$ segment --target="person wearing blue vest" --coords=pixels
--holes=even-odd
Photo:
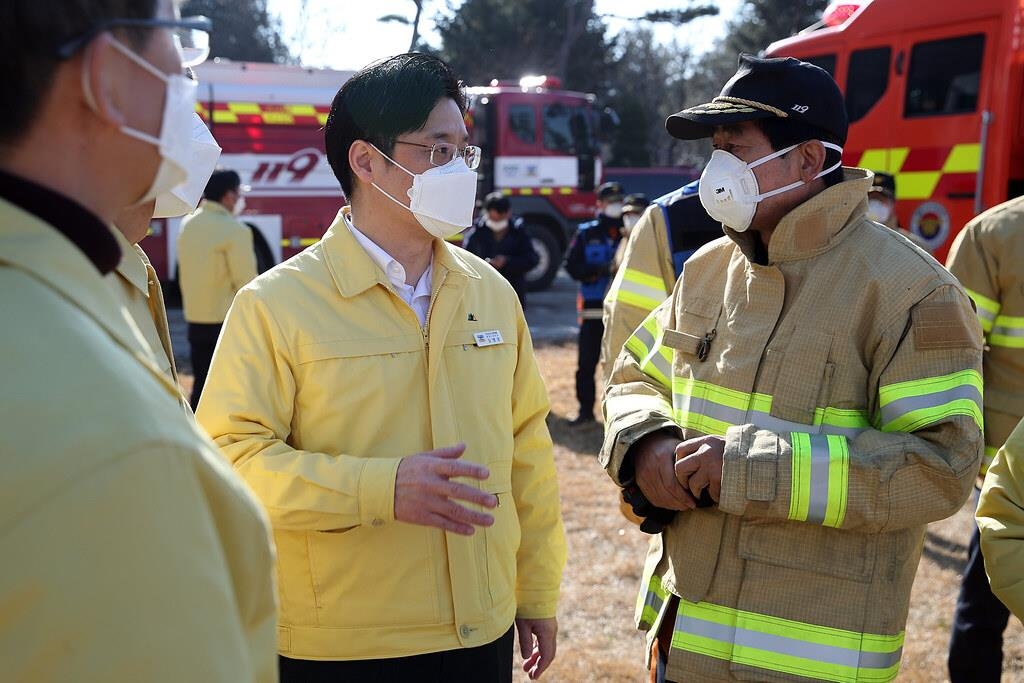
[[[602,339],[604,328],[602,320],[604,298],[612,279],[614,258],[622,233],[623,190],[618,182],[608,182],[599,186],[597,193],[597,219],[581,224],[569,247],[564,265],[569,275],[581,283],[577,303],[579,312],[578,365],[575,377],[577,398],[580,407],[578,414],[570,423],[575,426],[594,422],[594,406],[596,394],[595,374],[600,357]]]

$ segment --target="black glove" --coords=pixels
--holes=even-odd
[[[623,500],[630,505],[634,514],[643,519],[639,529],[645,533],[652,534],[661,533],[672,521],[677,511],[658,507],[651,503],[636,484],[632,483],[622,489]],[[716,504],[705,486],[697,500],[697,508],[711,507]]]

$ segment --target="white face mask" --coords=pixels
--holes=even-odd
[[[428,233],[441,239],[453,236],[472,224],[477,186],[477,173],[469,169],[462,157],[458,156],[443,166],[433,167],[420,174],[414,174],[372,145],[380,153],[413,178],[413,184],[407,192],[411,203],[407,206],[375,184],[371,184],[391,200],[409,210]]]
[[[192,135],[190,145],[190,159],[186,169],[187,177],[183,183],[157,195],[154,218],[163,218],[183,216],[194,211],[202,197],[203,192],[220,156],[221,149],[200,116],[193,112]]]
[[[884,200],[876,198],[869,197],[868,203],[867,216],[871,220],[883,224],[887,224],[892,215],[892,206]]]
[[[490,219],[486,219],[485,222],[486,226],[495,232],[499,232],[503,231],[507,228],[509,223],[508,219],[504,219],[499,221],[494,221]]]
[[[715,150],[701,176],[699,184],[699,198],[704,208],[711,217],[737,232],[748,230],[759,201],[794,189],[806,183],[802,179],[760,195],[756,177],[752,169],[797,148],[798,144],[772,153],[748,164],[725,150]],[[841,166],[841,161],[817,174],[814,179],[821,178]],[[842,147],[826,142],[821,142],[825,147],[842,153]]]
[[[165,83],[165,97],[159,138],[123,124],[119,130],[131,137],[150,143],[158,148],[161,158],[157,172],[148,189],[135,203],[142,203],[155,198],[162,193],[172,189],[186,180],[191,150],[190,144],[196,101],[197,83],[180,74],[167,75],[119,41],[110,37],[112,46],[136,64]],[[83,65],[82,78],[86,99],[93,111],[97,110],[87,75],[88,67]]]
[[[614,219],[619,219],[622,215],[623,204],[620,202],[606,204],[602,211],[607,217]]]
[[[623,232],[628,233],[636,224],[640,220],[640,215],[633,213],[623,215]]]
[[[244,195],[240,195],[236,201],[232,211],[235,216],[241,215],[245,209],[246,203]]]

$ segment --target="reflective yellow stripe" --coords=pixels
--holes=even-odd
[[[866,681],[891,681],[897,676],[905,633],[893,635],[878,635],[828,627],[705,603],[693,603],[680,598],[672,641],[672,648],[762,669],[794,675],[816,680],[855,683]]]
[[[652,276],[641,271],[627,268],[624,273],[615,297],[616,301],[635,306],[649,312],[656,308],[668,297],[668,293],[665,289],[663,280],[659,277]]]
[[[667,592],[662,585],[660,577],[655,575],[650,578],[647,591],[638,593],[637,609],[640,613],[640,628],[647,631],[654,626],[668,596]]]
[[[672,361],[671,350],[661,345],[661,333],[655,316],[651,313],[628,340],[624,346],[637,360],[641,370],[664,387],[667,393],[671,386],[670,380]]]
[[[796,521],[815,523],[830,527],[840,527],[845,517],[848,494],[849,468],[849,454],[845,437],[838,435],[813,435],[796,432],[791,434],[792,450],[792,477],[789,519]]]
[[[977,308],[977,314],[982,327],[986,334],[991,331],[996,318],[998,316],[1001,306],[999,302],[984,296],[977,292],[965,287],[964,289],[975,303]]]
[[[871,426],[866,411],[827,407],[815,409],[813,425],[804,424],[782,419],[771,415],[773,397],[767,394],[743,392],[688,378],[674,377],[672,383],[674,420],[681,426],[714,435],[723,435],[730,426],[750,424],[779,433],[794,432],[820,432],[826,434],[837,434],[852,438]]]
[[[982,377],[976,370],[963,370],[949,375],[908,381],[880,387],[879,392],[882,425],[880,430],[888,432],[910,432],[941,421],[953,415],[964,415],[973,418],[979,427],[983,427],[982,404]]]
[[[989,345],[1013,348],[1024,348],[1024,317],[1016,316],[1001,316],[995,318],[991,331],[988,337]]]

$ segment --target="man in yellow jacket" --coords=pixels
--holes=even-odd
[[[981,460],[981,330],[965,292],[948,272],[902,238],[865,218],[870,172],[840,168],[847,127],[842,94],[826,70],[794,59],[761,59],[743,54],[738,71],[713,101],[668,117],[668,133],[685,140],[711,136],[715,150],[700,179],[699,196],[706,211],[723,223],[726,235],[691,255],[670,297],[641,324],[618,359],[604,405],[607,429],[600,458],[614,482],[646,497],[660,532],[653,536],[636,615],[639,628],[648,630],[657,680],[890,681],[897,676],[911,591],[926,524],[956,512],[967,497]]]
[[[2,390],[0,394],[0,657],[4,681],[275,681],[275,598],[269,530],[258,502],[179,407],[177,390],[153,361],[153,352],[114,293],[111,280],[122,253],[109,225],[120,208],[153,198],[182,180],[184,163],[177,152],[186,145],[195,95],[179,80],[184,60],[177,44],[196,45],[209,22],[177,19],[172,2],[94,2],[60,5],[23,0],[0,3],[0,37],[9,50],[8,99],[0,117],[0,307],[3,317]]]
[[[982,473],[1024,415],[1024,197],[1018,197],[985,211],[967,224],[955,240],[947,259],[947,268],[957,277],[974,301],[987,344],[984,356],[984,414],[985,462]],[[968,562],[963,575],[952,627],[948,663],[951,683],[999,681],[1002,670],[1002,635],[1008,622],[1009,612],[993,593],[986,575],[987,557],[983,557],[977,528],[968,545]]]
[[[991,583],[991,589],[1004,605],[1020,619],[1024,617],[1024,583],[1021,579],[1024,574],[1024,521],[1024,470],[1024,421],[1021,421],[999,450],[989,468],[983,485],[976,516],[980,532],[980,542],[984,557],[984,565]]]
[[[237,291],[258,274],[251,230],[234,217],[244,201],[239,174],[231,170],[218,170],[212,174],[204,192],[204,198],[197,211],[183,221],[177,241],[178,253],[178,270],[184,317],[188,324],[188,336],[192,369],[194,378],[190,401],[193,409],[198,405],[215,347],[227,312]]]
[[[443,240],[471,224],[480,149],[467,144],[463,95],[455,76],[444,62],[424,54],[406,54],[369,66],[348,80],[337,93],[325,129],[326,156],[352,206],[344,208],[319,243],[261,276],[239,292],[226,321],[197,418],[267,507],[277,540],[281,611],[278,633],[282,680],[511,681],[514,621],[527,673],[538,678],[555,656],[557,597],[566,552],[550,437],[545,424],[548,401],[520,303],[509,283],[484,261]]]

